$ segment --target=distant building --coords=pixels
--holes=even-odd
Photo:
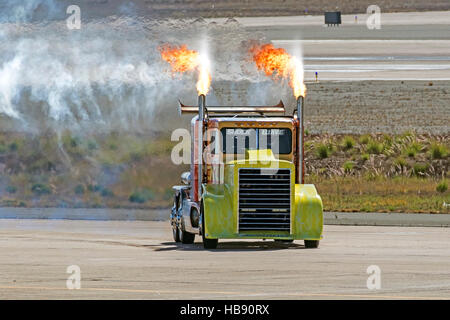
[[[338,26],[342,23],[341,20],[341,12],[339,11],[335,11],[337,12],[325,12],[325,24],[328,26]]]

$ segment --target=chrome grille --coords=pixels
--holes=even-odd
[[[239,204],[238,208],[239,218],[239,232],[254,230],[277,231],[290,231],[290,214],[291,206],[290,202],[291,188],[291,173],[290,169],[265,169],[241,168],[239,171]]]

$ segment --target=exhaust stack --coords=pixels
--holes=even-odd
[[[297,178],[297,182],[301,185],[304,181],[303,177],[304,169],[303,165],[304,159],[304,140],[303,142],[304,136],[304,97],[300,95],[297,99],[297,116],[299,125],[298,126],[298,159]]]
[[[201,94],[198,97],[198,156],[198,186],[197,193],[199,201],[201,198],[202,191],[203,173],[203,165],[202,167],[203,161],[203,129],[205,114],[205,95]]]

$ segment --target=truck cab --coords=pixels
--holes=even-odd
[[[303,130],[303,98],[297,100],[297,106],[293,115],[285,115],[285,108],[282,102],[275,106],[241,107],[206,106],[205,96],[199,95],[198,106],[186,106],[180,103],[180,112],[185,113],[198,113],[191,121],[191,169],[181,175],[182,185],[174,186],[174,202],[170,218],[175,242],[193,243],[197,234],[202,237],[204,249],[216,249],[219,239],[273,239],[277,241],[290,242],[303,239],[306,248],[317,248],[322,237],[323,223],[323,213],[322,202],[314,185],[304,183]]]

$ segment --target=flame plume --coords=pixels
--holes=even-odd
[[[256,45],[251,47],[250,52],[252,55],[253,60],[259,70],[263,70],[267,76],[271,76],[276,80],[280,78],[289,78],[289,84],[293,89],[294,96],[297,98],[301,96],[304,97],[306,94],[306,87],[304,83],[304,69],[301,60],[288,54],[283,48],[276,48],[271,44],[266,44],[262,45]]]
[[[199,96],[200,94],[206,95],[208,93],[211,82],[210,65],[209,59],[204,55],[200,55],[198,51],[188,49],[186,45],[177,46],[173,46],[169,44],[165,44],[159,48],[162,59],[169,63],[174,73],[183,73],[196,70],[198,73],[198,80],[196,85]]]

